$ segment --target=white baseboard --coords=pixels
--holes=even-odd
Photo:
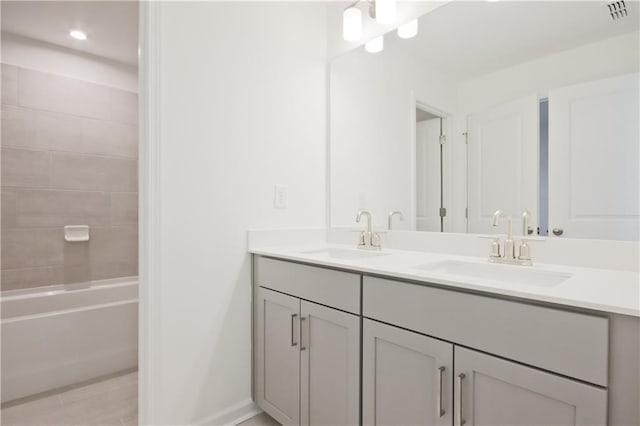
[[[202,419],[194,423],[194,426],[234,426],[258,414],[262,411],[255,404],[252,399],[247,399],[222,411]]]

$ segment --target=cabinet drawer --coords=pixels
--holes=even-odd
[[[360,314],[360,274],[343,272],[272,259],[259,256],[256,261],[256,281],[259,286],[278,291],[358,315]]]
[[[437,288],[371,277],[364,277],[363,290],[363,316],[368,317],[508,358],[602,386],[607,386],[608,358],[608,318],[594,316]]]

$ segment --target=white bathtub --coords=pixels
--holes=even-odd
[[[136,367],[138,359],[138,287],[137,277],[120,279],[97,281],[81,286],[54,286],[29,290],[4,291],[0,299],[2,353],[1,370],[2,402],[9,401]]]

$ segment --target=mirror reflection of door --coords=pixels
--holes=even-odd
[[[353,227],[354,212],[366,206],[381,227],[391,211],[402,210],[407,219],[394,225],[399,229],[437,232],[506,233],[504,221],[492,227],[492,215],[498,208],[512,213],[514,234],[530,233],[555,238],[640,239],[639,169],[638,80],[640,49],[640,2],[627,2],[628,16],[613,20],[605,4],[589,1],[517,2],[450,2],[418,18],[419,32],[413,39],[403,39],[393,32],[385,34],[384,51],[372,54],[358,48],[332,59],[330,81],[330,224],[335,227]],[[437,119],[442,116],[447,139],[443,147],[444,168],[438,164]],[[529,230],[522,229],[522,212],[530,212]],[[434,116],[419,118],[422,110],[431,112]]]
[[[514,219],[521,217],[522,212],[528,211],[534,215],[530,227],[536,228],[538,213],[538,128],[539,124],[538,99],[536,95],[530,95],[468,116],[468,232],[488,234],[497,232],[492,225],[492,218],[495,211],[499,209],[507,211],[513,215]]]
[[[550,90],[548,99],[540,101],[534,94],[468,116],[469,153],[468,162],[468,194],[469,232],[490,234],[492,213],[498,209],[508,210],[517,218],[525,210],[532,213],[540,235],[618,240],[639,240],[640,174],[636,163],[640,153],[638,138],[640,133],[639,86],[640,74],[631,74]]]
[[[442,210],[443,194],[442,146],[439,139],[443,134],[443,119],[423,109],[416,108],[416,193],[416,227],[418,231],[443,232],[445,217]]]
[[[640,132],[639,117],[639,74],[635,73],[551,90],[549,96],[549,236],[577,237],[616,240],[638,240],[640,212],[639,204],[640,178],[638,163],[640,152],[638,136]]]

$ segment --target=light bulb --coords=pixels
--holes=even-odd
[[[365,50],[370,53],[377,53],[382,51],[384,47],[384,40],[382,35],[381,35],[365,43]]]
[[[85,40],[87,39],[87,35],[83,31],[77,30],[71,30],[69,33],[69,35],[73,38],[77,40]]]
[[[398,28],[397,33],[400,38],[407,39],[411,38],[416,36],[418,31],[418,22],[416,18],[414,20],[402,25]]]
[[[350,7],[345,9],[343,13],[343,39],[346,41],[358,41],[362,36],[362,14],[361,10],[356,7]]]
[[[396,17],[396,0],[375,0],[376,14],[376,20],[379,24],[386,25],[391,24],[395,21]]]

